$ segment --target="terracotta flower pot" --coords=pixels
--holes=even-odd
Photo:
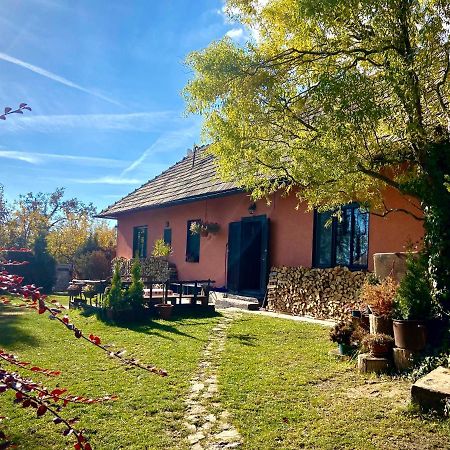
[[[374,356],[383,356],[389,353],[391,349],[391,345],[384,343],[372,343],[369,348],[370,353]]]
[[[385,334],[389,336],[393,336],[393,330],[392,319],[382,316],[377,316],[373,314],[369,314],[370,334]]]
[[[155,305],[155,307],[157,310],[160,318],[166,320],[170,319],[172,314],[173,305],[169,304],[159,304]]]
[[[426,345],[426,327],[424,321],[410,320],[394,320],[393,325],[395,345],[400,348],[418,352],[424,349]]]

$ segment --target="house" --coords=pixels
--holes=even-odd
[[[214,158],[206,153],[202,147],[190,152],[179,162],[100,213],[99,217],[118,220],[117,256],[126,258],[150,256],[155,240],[162,238],[173,247],[169,261],[177,266],[179,280],[212,279],[217,287],[225,287],[231,292],[261,297],[266,289],[268,272],[271,266],[331,267],[338,265],[346,266],[353,270],[373,270],[373,253],[403,251],[409,242],[415,242],[423,236],[423,223],[406,214],[394,213],[381,217],[361,211],[356,204],[344,207],[342,221],[332,220],[332,226],[325,226],[331,214],[307,211],[306,204],[299,204],[294,194],[284,196],[278,192],[272,195],[269,203],[265,199],[254,202],[247,193],[232,183],[220,181],[216,176]],[[410,203],[393,190],[388,189],[383,198],[390,208],[411,208]],[[192,232],[192,224],[202,222],[216,223],[220,225],[219,232],[203,237]]]

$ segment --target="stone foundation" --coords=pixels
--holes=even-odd
[[[359,292],[367,274],[363,272],[352,272],[344,267],[338,267],[326,269],[314,269],[302,267],[273,267],[270,274],[267,295],[267,304],[269,309],[278,312],[310,316],[320,319],[347,320],[350,316],[351,311],[359,308],[361,304],[358,298]]]

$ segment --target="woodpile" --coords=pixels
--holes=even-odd
[[[297,315],[309,316],[320,319],[348,320],[352,310],[360,308],[361,304],[358,298],[359,292],[366,276],[365,272],[353,272],[344,267],[338,267],[326,269],[314,269],[303,267],[273,267],[270,273],[267,294],[267,302],[269,310]]]

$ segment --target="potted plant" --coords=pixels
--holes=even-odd
[[[406,349],[414,352],[423,350],[426,346],[427,338],[426,321],[433,316],[434,308],[431,293],[431,287],[427,275],[427,258],[424,253],[414,254],[410,253],[407,258],[406,263],[407,270],[405,275],[400,283],[395,299],[394,308],[394,314],[395,320],[393,321],[395,345],[400,348]]]
[[[394,306],[394,300],[398,286],[395,280],[390,276],[381,281],[373,277],[368,277],[363,285],[360,294],[360,298],[370,309],[369,319],[370,329],[370,333],[375,334],[385,334],[393,336],[392,317]]]
[[[172,317],[173,306],[174,305],[163,302],[164,303],[156,304],[155,306],[161,319],[168,320]]]
[[[390,336],[383,334],[377,333],[379,334],[368,334],[363,338],[361,343],[363,347],[369,351],[373,356],[383,356],[387,355],[391,351],[394,344],[394,339]]]
[[[339,352],[342,355],[346,355],[350,354],[352,350],[351,343],[352,336],[355,330],[352,322],[347,322],[341,321],[336,324],[330,332],[330,340],[338,344]]]
[[[207,232],[212,234],[216,234],[218,233],[220,229],[220,225],[218,223],[214,222],[204,222],[203,225]]]

